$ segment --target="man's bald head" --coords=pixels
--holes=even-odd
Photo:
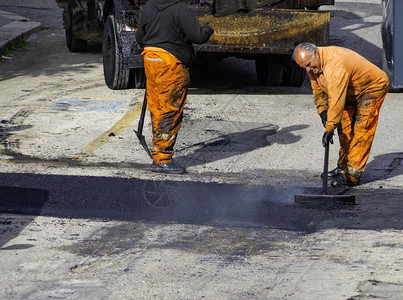
[[[319,53],[317,46],[311,43],[302,43],[298,45],[297,45],[293,53],[293,58],[297,64],[303,68],[308,72],[310,72],[316,75],[320,72],[321,68]]]
[[[316,45],[312,43],[305,43],[305,42],[297,45],[294,50],[293,55],[294,60],[297,55],[302,54],[306,55],[307,54],[313,56],[315,55],[315,51],[318,52],[318,49]]]

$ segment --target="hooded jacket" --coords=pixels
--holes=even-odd
[[[200,26],[194,16],[185,3],[180,0],[149,0],[142,9],[138,28],[136,32],[136,40],[140,47],[159,47],[171,53],[183,63],[187,66],[190,66],[195,56],[195,52],[192,43],[201,44],[207,42],[214,31],[209,25]]]

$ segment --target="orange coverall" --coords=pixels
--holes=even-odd
[[[155,47],[145,47],[142,53],[147,81],[147,99],[148,107],[151,113],[153,133],[153,147],[152,152],[154,161],[158,164],[166,163],[172,160],[177,134],[182,124],[183,116],[183,111],[187,97],[188,87],[190,84],[190,78],[189,69],[179,60],[173,55],[164,49]]]
[[[327,121],[325,127],[326,132],[332,131],[337,128],[340,142],[340,147],[338,165],[342,170],[348,180],[354,184],[358,184],[369,156],[377,125],[381,106],[389,88],[389,81],[387,75],[376,66],[354,51],[345,48],[331,46],[333,47],[318,47],[321,64],[321,71],[317,76],[308,71],[313,91],[314,99],[318,114],[327,110]]]

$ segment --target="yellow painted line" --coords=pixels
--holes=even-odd
[[[81,162],[85,160],[86,158],[103,145],[110,141],[114,137],[118,135],[129,127],[134,120],[138,118],[141,113],[142,103],[137,105],[125,115],[111,128],[107,131],[102,134],[82,149],[79,153],[72,157],[72,159]]]

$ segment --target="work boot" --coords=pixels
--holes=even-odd
[[[337,167],[336,168],[330,171],[328,171],[328,178],[335,177],[342,175],[344,173],[341,168]],[[322,173],[321,176],[322,180],[324,176],[324,173]]]
[[[151,167],[151,171],[156,173],[175,174],[183,174],[186,172],[185,168],[184,168],[179,165],[177,165],[173,160],[168,162],[159,164],[154,161],[153,162]]]
[[[353,187],[359,185],[359,182],[354,182],[350,180],[346,179],[347,178],[343,176],[339,176],[341,177],[334,180],[331,182],[331,186],[334,188],[345,187]]]

